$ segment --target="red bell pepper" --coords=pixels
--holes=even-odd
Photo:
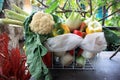
[[[79,36],[84,38],[86,34],[86,32],[82,32],[78,30],[74,30],[73,33]]]
[[[49,52],[42,58],[43,60],[43,61],[48,68],[51,68],[52,66],[52,54],[53,53]]]
[[[83,33],[78,30],[74,30],[73,33],[79,36],[83,37]]]

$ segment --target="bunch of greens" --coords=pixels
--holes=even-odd
[[[12,10],[5,9],[5,11],[4,9],[5,18],[0,18],[0,24],[8,24],[17,25],[18,28],[18,24],[20,26],[23,26],[23,24],[27,16],[29,16],[29,14],[24,11],[20,8],[14,4],[12,4]]]
[[[27,58],[28,67],[32,76],[33,77],[37,80],[43,79],[46,80],[50,80],[50,77],[48,71],[49,73],[48,69],[44,63],[42,59],[43,56],[47,53],[47,49],[43,46],[44,41],[50,36],[48,35],[43,35],[37,34],[31,31],[29,27],[29,23],[31,22],[32,18],[32,16],[35,14],[33,14],[29,17],[28,17],[24,23],[25,37],[26,54]]]

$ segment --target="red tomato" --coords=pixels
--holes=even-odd
[[[49,52],[42,58],[45,65],[49,68],[51,68],[52,64],[52,53]]]
[[[79,36],[83,37],[83,33],[78,30],[74,30],[73,33]]]
[[[73,57],[74,53],[74,50],[70,50],[69,52]]]
[[[80,48],[78,53],[77,56],[81,56],[82,52],[83,54],[83,49]]]

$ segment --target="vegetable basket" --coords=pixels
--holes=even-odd
[[[88,70],[92,70],[94,69],[89,59],[93,57],[98,53],[105,49],[107,44],[104,36],[104,32],[102,32],[102,28],[101,24],[97,21],[92,18],[94,17],[91,17],[85,20],[81,17],[79,13],[71,13],[71,14],[68,19],[64,20],[61,19],[61,18],[54,14],[50,14],[46,13],[40,11],[34,12],[31,14],[29,14],[25,12],[18,7],[14,5],[12,5],[14,9],[13,11],[11,10],[5,10],[6,18],[2,19],[0,19],[0,23],[5,24],[11,24],[18,25],[24,29],[24,33],[25,39],[24,48],[27,59],[26,63],[28,64],[28,68],[32,77],[33,77],[37,80],[39,80],[39,78],[47,80],[50,80],[49,69],[73,69]]]

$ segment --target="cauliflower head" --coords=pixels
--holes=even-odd
[[[49,14],[38,11],[38,12],[33,15],[32,20],[30,24],[30,27],[31,31],[32,31],[39,34],[47,34],[51,32],[53,28],[54,23],[55,23],[52,16]]]

